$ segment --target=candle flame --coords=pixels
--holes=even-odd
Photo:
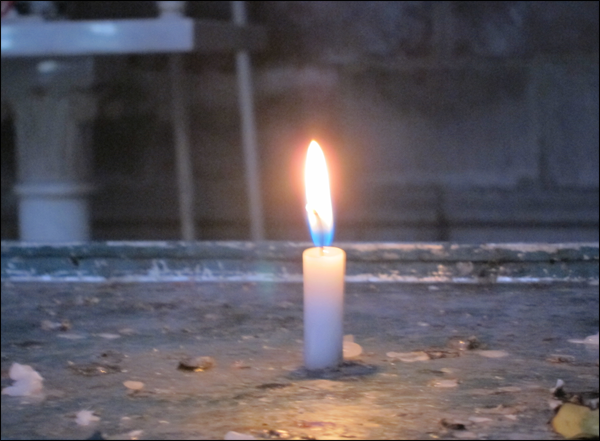
[[[333,240],[334,227],[333,222],[333,215],[330,192],[329,179],[325,157],[321,148],[317,142],[313,140],[309,145],[306,159],[305,170],[306,208],[311,236],[315,245],[321,247],[330,245]]]

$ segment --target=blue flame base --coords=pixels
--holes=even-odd
[[[331,245],[333,241],[334,235],[334,229],[333,227],[329,230],[326,231],[316,228],[314,230],[310,228],[309,224],[309,229],[313,243],[318,247],[322,247]]]

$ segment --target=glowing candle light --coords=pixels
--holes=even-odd
[[[330,368],[336,368],[343,360],[343,309],[344,293],[345,253],[342,249],[329,246],[333,240],[334,225],[327,168],[324,155],[317,142],[312,141],[308,149],[305,168],[306,208],[311,236],[316,247],[305,250],[303,254],[304,306],[304,355],[305,367],[310,370]]]

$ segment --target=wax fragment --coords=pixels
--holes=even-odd
[[[346,359],[355,357],[359,356],[362,352],[362,347],[356,343],[352,341],[344,341],[343,344],[343,357]]]
[[[47,331],[51,331],[58,330],[61,326],[60,322],[53,322],[49,320],[42,320],[41,325],[40,325],[42,330]]]
[[[100,418],[94,415],[93,416],[93,411],[87,410],[80,410],[76,415],[76,423],[81,426],[87,426],[92,423],[100,420]]]
[[[409,363],[414,362],[431,360],[428,354],[422,351],[417,351],[415,352],[402,353],[394,352],[390,352],[386,353],[386,356],[392,359],[401,361]]]
[[[139,381],[132,381],[131,380],[123,382],[123,385],[127,388],[131,390],[140,390],[144,388],[144,383]]]
[[[589,336],[582,340],[574,339],[573,339],[567,340],[572,343],[583,344],[595,345],[599,345],[599,341],[600,333],[597,333],[597,334]]]
[[[140,438],[143,433],[143,430],[135,430],[131,431],[127,434],[130,440],[136,440]]]
[[[72,333],[67,333],[65,334],[59,334],[58,337],[60,338],[73,340],[84,339],[85,337],[84,335]]]
[[[111,333],[101,333],[96,335],[100,336],[99,337],[110,340],[115,339],[117,339],[121,337],[120,335]]]
[[[554,399],[549,399],[548,402],[549,408],[552,410],[554,410],[561,406],[564,403],[560,400]]]
[[[491,422],[494,421],[490,418],[484,417],[478,417],[472,416],[468,418],[468,420],[476,424]]]
[[[12,385],[3,389],[2,390],[2,395],[17,396],[25,396],[40,395],[43,388],[43,379],[39,373],[34,370],[30,365],[22,365],[14,362],[9,371],[10,378],[16,382]]]
[[[475,352],[481,356],[488,358],[501,358],[505,357],[509,355],[506,351],[500,350],[480,350],[480,351]]]

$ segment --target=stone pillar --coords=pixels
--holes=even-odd
[[[96,100],[90,88],[94,81],[94,59],[86,57],[78,58],[42,60],[7,60],[2,62],[2,89],[12,106],[15,120],[18,183],[15,188],[19,201],[19,228],[21,240],[43,242],[86,241],[90,239],[90,220],[88,199],[92,189],[90,182],[90,161],[91,123],[96,113]]]

